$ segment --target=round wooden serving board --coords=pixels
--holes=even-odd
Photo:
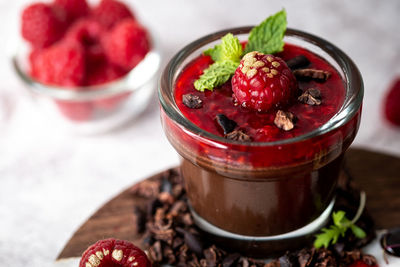
[[[360,149],[350,149],[346,155],[346,164],[347,172],[352,178],[358,187],[367,192],[367,208],[374,219],[378,228],[390,228],[400,226],[400,158],[395,157],[380,153],[373,152]],[[57,259],[61,259],[81,256],[88,246],[101,239],[112,237],[115,238],[129,240],[139,245],[141,236],[136,233],[136,226],[134,214],[134,205],[146,205],[146,201],[142,198],[136,197],[127,189],[111,200],[102,207],[85,222],[75,233],[64,247]],[[157,179],[163,175],[159,173],[147,179]]]

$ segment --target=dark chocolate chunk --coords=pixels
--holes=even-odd
[[[205,250],[204,251],[205,260],[206,266],[213,267],[217,266],[217,254],[214,247],[211,247]]]
[[[298,101],[299,101],[305,104],[312,105],[320,105],[322,101],[321,100],[321,94],[319,90],[315,88],[310,88],[306,90],[298,97]]]
[[[299,79],[313,79],[321,81],[325,81],[330,77],[331,73],[327,71],[322,70],[312,69],[307,68],[305,69],[298,69],[293,71],[293,74]]]
[[[202,107],[203,106],[203,102],[200,98],[200,97],[193,94],[186,94],[182,96],[182,98],[183,104],[189,108],[194,109],[198,109]]]
[[[245,134],[242,130],[235,130],[225,135],[225,139],[226,138],[230,140],[238,141],[243,142],[251,142],[252,140],[252,139],[249,135]]]
[[[293,266],[289,260],[289,258],[285,255],[279,258],[279,262],[281,267],[291,267]]]
[[[293,129],[294,127],[295,118],[294,114],[290,112],[286,112],[281,110],[278,110],[275,117],[274,122],[274,123],[277,127],[286,131],[289,131]]]
[[[134,209],[134,218],[136,225],[137,233],[142,233],[145,231],[146,227],[146,214],[144,210],[137,206],[135,206]]]
[[[217,117],[215,118],[219,126],[222,128],[223,132],[225,135],[231,132],[236,128],[237,124],[235,121],[231,120],[226,116],[223,114],[219,114],[215,116]]]
[[[231,253],[233,254],[228,254],[228,256],[223,260],[222,265],[223,267],[227,267],[236,266],[234,265],[240,257],[240,254],[238,253]]]
[[[176,231],[184,235],[184,240],[190,250],[198,255],[200,255],[202,254],[204,245],[200,238],[196,235],[182,228],[178,227],[177,229],[176,227]]]
[[[310,63],[310,61],[304,55],[300,55],[286,61],[286,63],[291,70],[295,69],[308,66]]]

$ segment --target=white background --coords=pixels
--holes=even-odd
[[[18,43],[19,17],[22,7],[29,1],[17,0],[0,0],[0,200],[0,266],[50,266],[60,250],[75,230],[101,205],[124,188],[147,176],[179,163],[175,153],[164,137],[159,121],[158,104],[155,96],[145,114],[123,129],[99,136],[82,136],[70,134],[56,127],[54,123],[37,112],[35,105],[27,95],[23,86],[11,69],[10,58]],[[165,63],[172,55],[189,42],[208,33],[230,27],[257,24],[269,15],[285,7],[287,11],[289,26],[313,33],[333,42],[350,56],[360,68],[365,84],[365,95],[362,124],[354,145],[386,152],[400,156],[400,130],[388,126],[382,119],[381,108],[385,91],[396,75],[400,75],[400,0],[376,1],[372,0],[298,1],[226,1],[132,0],[127,2],[134,7],[137,15],[153,32],[160,40]]]

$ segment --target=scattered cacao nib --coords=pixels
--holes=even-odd
[[[321,94],[319,90],[315,88],[310,88],[306,90],[298,97],[298,101],[299,101],[302,103],[310,105],[320,105],[322,101],[321,100]]]
[[[224,137],[230,140],[232,140],[242,142],[251,142],[252,140],[252,139],[249,135],[245,134],[242,130],[238,129],[240,130],[235,130],[225,135]]]
[[[137,184],[130,189],[131,193],[146,198],[154,198],[158,195],[160,191],[160,187],[161,183],[160,181],[146,180],[142,182]]]
[[[298,267],[345,267],[359,259],[372,266],[377,262],[373,256],[363,254],[358,247],[361,244],[366,244],[375,231],[372,219],[365,209],[357,224],[366,231],[368,237],[357,243],[350,234],[340,238],[336,244],[328,248],[316,249],[312,247],[305,247],[298,250],[289,252],[267,263],[263,261],[246,257],[237,252],[227,252],[210,241],[201,237],[200,231],[194,223],[188,207],[186,194],[180,175],[175,171],[166,171],[158,181],[158,194],[152,198],[147,199],[147,206],[152,206],[145,211],[146,205],[136,206],[134,212],[136,219],[142,216],[147,219],[142,241],[153,267],[166,265],[184,267],[190,266],[199,267],[213,266],[222,267],[245,266],[250,267],[283,267],[287,266]],[[358,209],[359,191],[352,186],[350,175],[344,175],[346,179],[340,179],[334,210],[344,210],[351,218]],[[173,195],[172,201],[159,201],[161,194],[169,194]],[[137,188],[148,188],[149,184],[143,187],[139,183],[134,192],[136,196],[142,196],[144,192]],[[172,192],[168,192],[162,184],[169,184],[162,179],[168,179]],[[180,192],[175,196],[174,191]]]
[[[293,71],[293,74],[299,79],[313,79],[321,81],[325,81],[330,77],[331,73],[327,71],[322,70],[312,69],[307,68],[305,69],[298,69]]]
[[[143,209],[137,206],[135,206],[134,209],[134,218],[136,226],[136,227],[138,233],[143,233],[146,229],[146,214]]]
[[[281,110],[278,110],[275,117],[274,122],[274,123],[277,127],[286,131],[289,131],[293,129],[294,128],[295,118],[294,114],[290,112],[286,112]]]
[[[286,65],[287,64],[289,68],[293,70],[298,68],[307,67],[310,63],[310,61],[304,55],[300,55],[286,61]]]
[[[182,98],[183,104],[189,108],[193,109],[197,109],[202,108],[203,104],[203,102],[200,98],[200,97],[189,93],[182,96]]]
[[[235,121],[231,120],[226,116],[223,114],[219,114],[215,116],[217,117],[215,118],[218,124],[222,129],[224,134],[225,135],[231,132],[236,128],[237,124]]]

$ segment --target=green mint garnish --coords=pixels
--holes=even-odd
[[[349,228],[356,237],[361,239],[366,237],[366,233],[359,227],[355,225],[356,222],[360,217],[365,206],[366,199],[365,192],[361,192],[360,199],[360,205],[356,214],[353,220],[349,220],[345,215],[344,211],[333,212],[332,216],[333,224],[329,228],[325,228],[321,229],[322,233],[316,235],[316,239],[314,243],[314,247],[317,248],[323,247],[328,248],[330,244],[335,244],[340,236],[344,237]]]
[[[194,85],[197,90],[203,92],[206,90],[213,90],[213,88],[220,86],[230,79],[231,76],[235,71],[239,64],[239,62],[235,62],[230,60],[226,60],[222,61],[218,61],[209,66],[200,77],[199,79],[195,81]]]
[[[286,12],[284,9],[269,17],[260,24],[252,29],[249,36],[248,42],[245,48],[245,53],[256,51],[266,54],[271,54],[283,51],[284,44],[283,39],[286,29],[287,23],[286,16]]]
[[[205,70],[198,80],[195,81],[194,86],[198,91],[211,90],[223,84],[230,79],[239,65],[242,56],[248,52],[257,51],[266,54],[270,54],[282,51],[284,43],[283,39],[286,29],[286,11],[283,10],[269,17],[259,25],[253,28],[250,33],[248,42],[244,52],[238,38],[229,33],[222,37],[221,43],[205,51],[204,54],[209,56],[213,59],[214,63]]]
[[[229,60],[236,62],[239,62],[242,56],[243,52],[242,47],[238,38],[233,36],[233,34],[229,33],[228,32],[221,40],[221,44],[217,45],[213,48],[208,49],[203,53],[206,55],[210,55],[212,59],[216,62],[220,61]]]

